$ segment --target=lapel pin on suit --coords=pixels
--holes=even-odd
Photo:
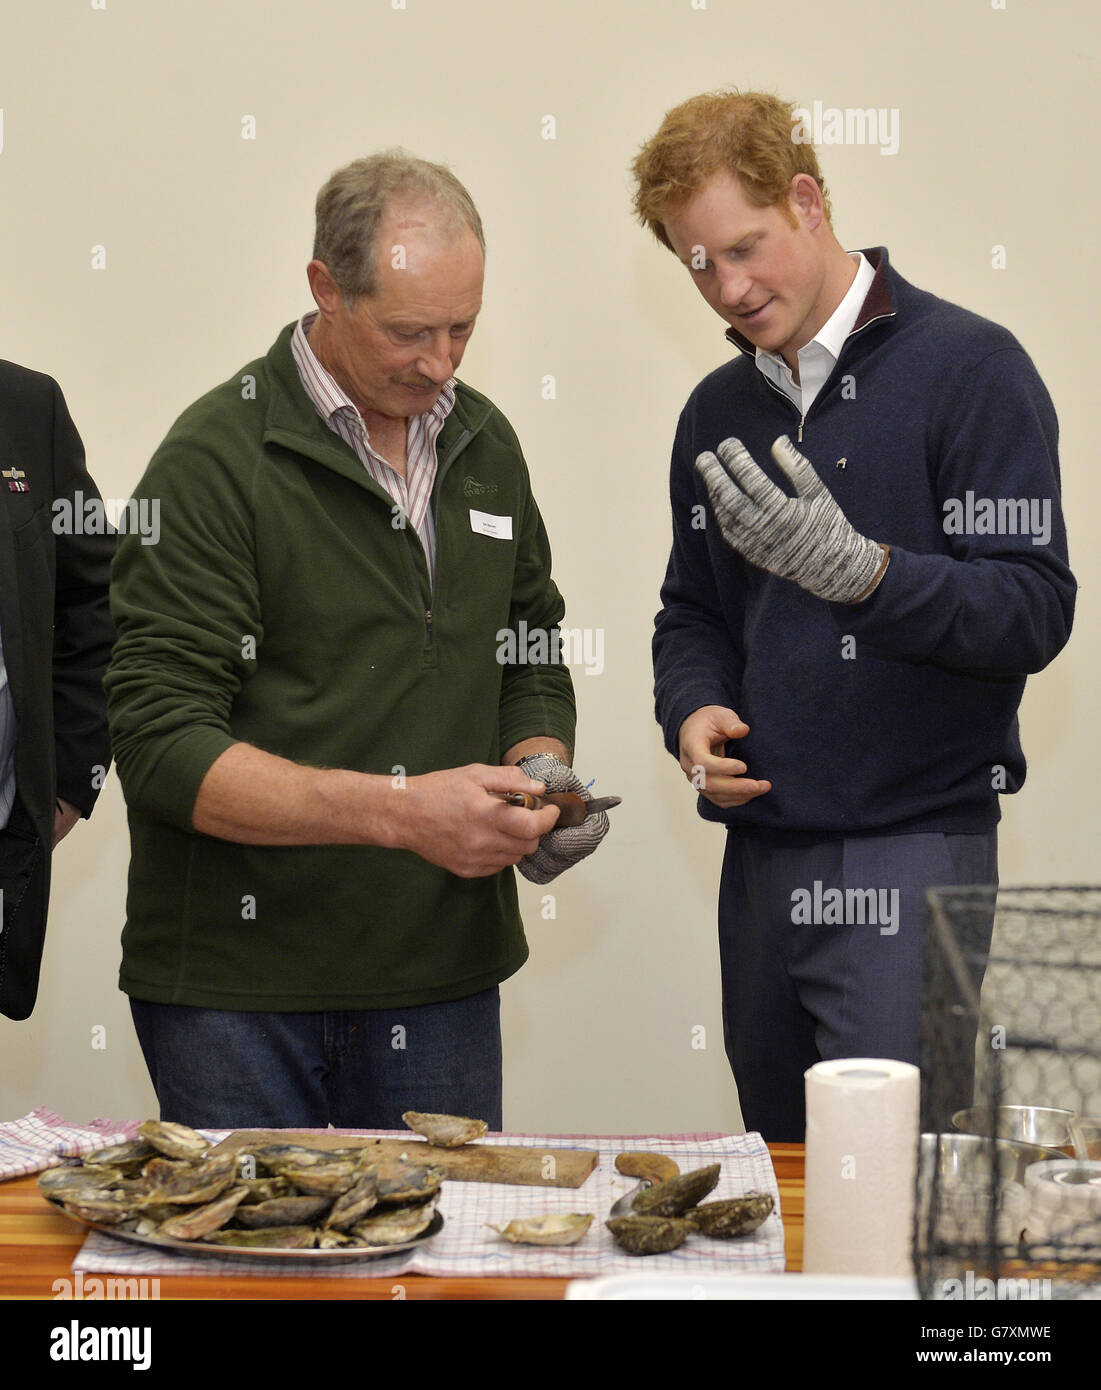
[[[7,480],[9,490],[13,492],[29,492],[29,485],[25,480],[26,475],[23,470],[14,467],[10,469],[0,470],[0,476]]]

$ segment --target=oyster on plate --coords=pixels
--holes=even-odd
[[[150,1120],[143,1123],[138,1130],[138,1136],[150,1144],[161,1153],[170,1158],[189,1160],[202,1158],[210,1146],[209,1142],[199,1133],[185,1125]]]
[[[142,1183],[134,1192],[140,1202],[143,1188],[148,1200],[155,1202],[171,1202],[191,1205],[209,1202],[233,1185],[236,1171],[235,1155],[224,1154],[201,1162],[176,1161],[158,1157],[151,1160],[144,1166]]]
[[[234,1188],[210,1204],[186,1209],[183,1213],[170,1217],[157,1227],[157,1234],[181,1240],[197,1239],[223,1227],[230,1219],[246,1195],[246,1188]]]
[[[246,1248],[309,1249],[315,1247],[319,1235],[313,1227],[288,1225],[248,1230],[222,1228],[202,1237],[204,1243]]]
[[[330,1230],[345,1231],[361,1220],[376,1206],[378,1201],[376,1171],[370,1170],[356,1184],[337,1199],[325,1220],[325,1227]]]
[[[116,1168],[128,1176],[139,1173],[146,1162],[161,1151],[145,1140],[134,1140],[97,1150],[86,1155],[84,1159],[84,1167],[104,1165]]]
[[[428,1165],[409,1162],[400,1159],[381,1162],[378,1167],[377,1182],[378,1204],[382,1206],[399,1205],[422,1201],[438,1191],[446,1172],[439,1165]]]
[[[424,1203],[393,1208],[380,1212],[374,1212],[353,1226],[352,1233],[368,1245],[402,1244],[413,1239],[427,1228],[433,1220],[437,1197],[435,1193]]]
[[[236,1214],[238,1223],[249,1230],[280,1226],[308,1225],[326,1213],[332,1205],[333,1198],[304,1195],[278,1198],[256,1204],[241,1207]]]
[[[299,1192],[315,1196],[325,1196],[332,1198],[342,1195],[356,1185],[366,1172],[374,1173],[374,1165],[365,1161],[353,1162],[344,1160],[334,1163],[312,1164],[299,1167],[285,1166],[281,1169],[281,1176],[287,1179]]]
[[[121,1169],[104,1165],[62,1166],[48,1169],[39,1176],[38,1185],[44,1195],[63,1199],[66,1192],[73,1193],[92,1190],[97,1191],[111,1188],[124,1176]]]

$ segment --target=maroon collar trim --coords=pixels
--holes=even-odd
[[[849,336],[859,331],[873,320],[887,316],[893,316],[896,311],[887,282],[886,270],[888,263],[888,254],[885,246],[861,250],[873,268],[873,279],[863,304]],[[745,353],[756,356],[756,346],[731,326],[725,332],[726,339]]]

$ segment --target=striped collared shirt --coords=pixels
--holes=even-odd
[[[446,382],[434,406],[423,414],[410,416],[407,421],[406,468],[404,477],[370,446],[368,432],[357,407],[318,360],[305,335],[319,315],[316,310],[304,315],[294,329],[291,347],[303,388],[323,421],[352,448],[373,479],[389,493],[419,537],[425,553],[430,581],[434,583],[436,538],[431,501],[437,471],[436,438],[455,403],[454,378]]]

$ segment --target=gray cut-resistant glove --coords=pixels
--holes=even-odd
[[[553,829],[542,837],[536,851],[520,860],[515,866],[525,878],[537,884],[547,884],[562,872],[592,853],[608,832],[609,820],[605,811],[589,817],[580,825],[562,829]],[[582,796],[587,802],[593,799],[572,768],[552,754],[538,753],[522,758],[517,766],[530,777],[545,784],[547,792],[572,792]]]
[[[772,447],[772,457],[795,487],[797,496],[789,497],[765,475],[739,440],[731,437],[718,445],[718,457],[709,451],[699,454],[695,466],[705,483],[724,539],[750,563],[797,584],[818,597],[831,602],[854,603],[870,595],[887,565],[888,549],[854,530],[808,459],[796,450],[787,436],[781,436]]]

